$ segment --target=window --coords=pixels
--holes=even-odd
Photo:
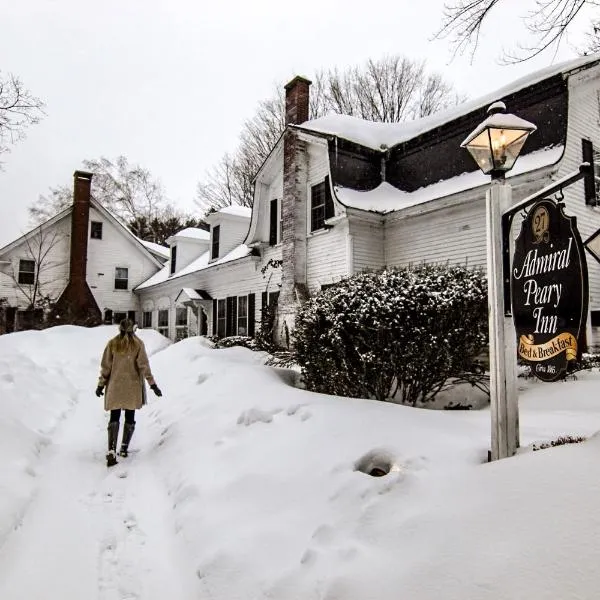
[[[188,311],[186,307],[177,307],[176,310],[176,341],[183,339],[188,337]]]
[[[212,240],[211,259],[217,259],[219,255],[220,230],[220,225],[212,227]]]
[[[116,267],[115,270],[115,283],[114,285],[116,290],[128,290],[128,268]]]
[[[330,191],[329,180],[327,176],[324,181],[311,187],[311,232],[325,228],[325,220],[334,216],[333,203]]]
[[[107,324],[112,324],[113,322],[113,311],[110,309],[105,309],[104,312],[104,323]]]
[[[237,335],[244,336],[248,335],[248,296],[239,296],[237,304]]]
[[[218,300],[217,309],[217,335],[220,337],[225,337],[226,333],[226,299],[221,299],[223,300]]]
[[[101,222],[92,221],[91,224],[90,235],[91,239],[98,239],[98,240],[102,239],[102,231],[103,223]]]
[[[168,329],[169,329],[169,309],[164,309],[162,310],[158,310],[158,325],[157,329],[159,333],[160,333],[166,337],[168,337],[169,333]]]
[[[142,327],[145,328],[151,328],[152,326],[152,312],[150,311],[144,311],[142,317]]]
[[[170,274],[174,273],[176,268],[176,264],[177,246],[176,247],[175,245],[171,247],[171,257],[170,270]]]
[[[114,323],[119,324],[120,322],[126,318],[126,313],[124,312],[114,312]]]
[[[29,285],[35,283],[35,260],[19,260],[18,284]]]
[[[136,311],[128,311],[127,314],[127,319],[131,320],[133,323],[137,323],[136,315]]]
[[[279,202],[276,198],[270,201],[270,216],[269,239],[269,245],[276,245],[279,241],[279,229],[278,208]]]

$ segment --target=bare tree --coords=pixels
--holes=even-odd
[[[521,17],[535,41],[530,45],[519,45],[518,49],[504,53],[502,60],[507,63],[523,62],[536,56],[551,47],[558,48],[567,32],[585,7],[596,7],[600,5],[599,0],[531,0],[531,10]],[[507,0],[456,0],[445,4],[442,25],[435,35],[436,39],[449,37],[454,55],[469,51],[472,58],[477,50],[483,25],[491,19],[492,10],[502,3],[503,6],[507,4]]]
[[[26,255],[25,259],[31,263],[32,270],[10,275],[16,288],[28,302],[28,309],[46,308],[57,299],[48,294],[48,287],[54,279],[50,275],[50,271],[65,263],[64,259],[56,260],[51,252],[62,242],[65,236],[56,228],[46,228],[39,226],[36,230],[25,237]]]
[[[155,218],[166,203],[162,183],[151,175],[150,171],[138,165],[130,165],[126,157],[120,155],[114,162],[104,157],[93,160],[87,160],[83,163],[86,169],[94,174],[92,181],[92,194],[102,205],[111,210],[124,220],[129,221],[143,215],[149,218]]]
[[[73,202],[73,191],[68,185],[61,185],[55,188],[50,188],[50,192],[46,195],[40,195],[37,202],[31,204],[28,208],[29,217],[31,225],[38,225],[51,218],[63,210],[69,207]]]
[[[399,56],[389,56],[379,60],[369,60],[365,64],[343,70],[333,69],[316,73],[311,87],[309,112],[311,120],[332,112],[382,122],[398,122],[423,117],[463,100],[440,75],[427,73],[424,61],[415,61]],[[207,172],[197,186],[196,203],[205,213],[232,204],[252,206],[253,198],[253,178],[283,132],[285,125],[285,98],[282,85],[278,85],[272,97],[260,102],[254,116],[244,123],[237,149],[232,153],[226,154],[215,167]]]
[[[24,137],[26,127],[38,123],[44,113],[44,103],[26,88],[18,77],[10,73],[3,75],[0,71],[0,154],[7,152],[10,146]]]
[[[113,161],[104,157],[97,159],[83,161],[84,168],[93,173],[91,195],[130,228],[133,233],[142,239],[162,244],[171,235],[179,228],[190,227],[202,227],[202,221],[192,215],[179,210],[167,201],[161,183],[146,169],[138,165],[130,165],[125,157],[121,156]],[[32,225],[40,224],[73,204],[73,189],[65,184],[50,189],[48,194],[40,196],[37,202],[27,207]]]

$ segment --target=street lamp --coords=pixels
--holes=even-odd
[[[504,181],[505,173],[513,167],[530,133],[536,130],[536,126],[514,115],[505,113],[506,107],[503,102],[495,102],[488,110],[489,115],[460,145],[467,148],[484,174],[490,174],[493,180],[486,194],[488,306],[489,312],[490,394],[492,428],[491,459],[495,460],[514,455],[519,444],[518,409],[516,383],[516,336],[512,319],[505,311],[503,290],[502,231],[502,214],[512,206],[511,186]]]

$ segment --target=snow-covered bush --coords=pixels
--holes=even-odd
[[[306,302],[299,312],[294,333],[297,357],[307,388],[322,393],[385,400],[394,400],[411,405],[432,400],[449,378],[460,377],[469,372],[476,358],[487,347],[487,286],[484,273],[458,266],[424,264],[376,273],[361,273],[328,288]]]

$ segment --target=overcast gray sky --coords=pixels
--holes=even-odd
[[[430,69],[439,71],[463,93],[472,99],[548,64],[576,56],[567,43],[556,56],[550,53],[518,66],[500,66],[495,59],[501,49],[526,35],[518,18],[527,2],[508,0],[486,31],[472,65],[468,56],[452,60],[447,41],[430,41],[440,22],[443,0],[302,0],[296,3],[279,0],[219,0],[212,2],[185,0],[104,0],[92,3],[85,0],[24,0],[5,3],[0,24],[0,70],[17,74],[31,91],[45,101],[47,116],[40,124],[29,129],[27,137],[4,156],[4,169],[0,173],[0,247],[22,233],[28,226],[26,207],[52,186],[72,183],[72,174],[86,158],[126,156],[131,163],[139,163],[160,178],[170,199],[184,210],[194,210],[195,185],[204,171],[214,165],[224,152],[234,150],[242,122],[253,115],[258,100],[271,96],[276,82],[286,82],[298,73],[309,77],[318,69],[358,64],[370,58],[399,53],[415,59],[426,58]]]

